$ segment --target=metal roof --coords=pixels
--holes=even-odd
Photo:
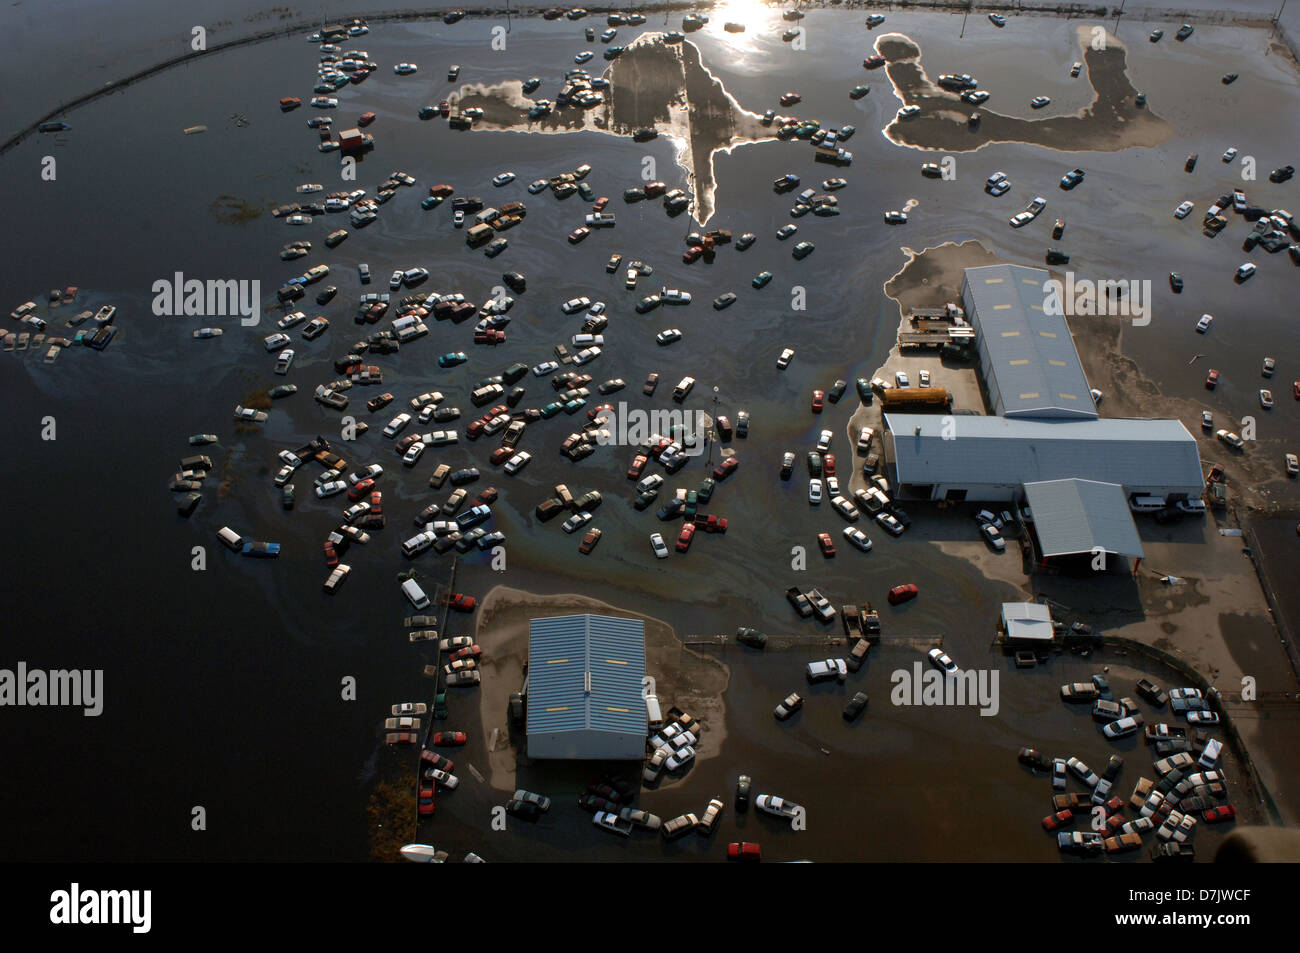
[[[1061,416],[1097,418],[1097,411],[1065,317],[1044,313],[1044,283],[1050,279],[1048,270],[1017,265],[1001,264],[965,269],[963,285],[963,304],[970,322],[980,335],[980,347],[990,391],[1000,399],[1000,413],[1005,416]]]
[[[532,619],[530,629],[527,711],[528,734],[586,731],[645,734],[648,716],[641,689],[645,672],[644,621],[584,614]]]
[[[1196,441],[1178,419],[1099,418],[1090,420],[1009,418],[971,415],[897,414],[885,414],[886,426],[891,433],[898,482],[911,484],[1004,485],[1076,478],[1118,484],[1133,492],[1133,488],[1158,487],[1199,496],[1205,486]]]
[[[1123,488],[1119,484],[1078,479],[1064,479],[1046,482],[1026,483],[1024,488],[1042,554],[1048,556],[1086,553],[1098,551],[1132,557],[1142,557],[1144,553]]]
[[[1043,641],[1049,641],[1055,636],[1050,611],[1047,606],[1039,603],[1015,602],[1017,603],[1003,603],[1001,612],[1003,625],[1009,639]]]

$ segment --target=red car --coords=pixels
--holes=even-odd
[[[1227,821],[1235,819],[1236,815],[1236,811],[1234,806],[1230,804],[1224,804],[1204,811],[1202,815],[1203,820],[1207,823],[1215,823]]]
[[[1206,389],[1215,389],[1220,377],[1220,372],[1215,369],[1210,369],[1207,376],[1205,385]]]
[[[823,457],[823,470],[826,477],[836,476],[836,459],[834,453],[826,453]]]
[[[889,590],[887,598],[891,605],[897,605],[915,598],[919,595],[919,588],[914,584],[905,584],[894,587]]]
[[[435,812],[434,791],[432,787],[421,787],[419,791],[418,808],[418,813],[423,816],[431,815]]]
[[[298,108],[302,105],[300,97],[283,97],[279,102],[281,110],[285,112]]]
[[[495,487],[487,487],[477,495],[474,505],[490,505],[498,499],[499,493]]]
[[[439,753],[431,751],[427,748],[422,750],[420,756],[422,761],[426,762],[431,768],[437,768],[450,773],[454,770],[454,765],[452,761]]]
[[[324,551],[327,567],[333,568],[339,564],[339,558],[335,547],[332,542],[327,541],[324,545]]]
[[[467,740],[467,736],[465,732],[459,731],[442,731],[434,734],[432,738],[432,743],[437,746],[463,746]]]
[[[372,515],[382,515],[383,511],[382,494],[379,490],[371,491],[370,498],[370,508],[369,513]]]
[[[439,105],[439,111],[442,117],[448,117],[450,112],[450,103],[446,100],[442,100]]]
[[[365,478],[357,483],[348,490],[348,497],[350,501],[355,502],[359,501],[364,495],[374,487],[376,481],[372,478]]]
[[[593,205],[593,211],[598,212],[602,211],[608,204],[610,200],[608,196],[599,197]]]
[[[579,547],[579,552],[585,555],[591,553],[599,541],[602,535],[602,531],[597,528],[592,528],[585,536]]]
[[[695,525],[700,528],[709,533],[718,533],[725,534],[727,528],[728,522],[726,518],[721,518],[715,515],[710,515],[698,514],[695,519]]]
[[[452,593],[441,602],[444,605],[461,612],[473,612],[476,606],[476,598],[459,593]]]
[[[476,644],[461,648],[450,654],[449,659],[452,662],[463,659],[478,659],[482,653],[481,647]]]
[[[447,184],[437,184],[429,187],[429,195],[435,197],[441,197],[445,198],[451,196],[454,192],[454,188]]]
[[[758,843],[748,842],[733,842],[728,845],[727,854],[728,860],[747,862],[761,862],[761,848]]]
[[[824,557],[831,558],[835,556],[836,552],[835,547],[831,538],[828,533],[820,533],[818,536],[818,544]]]
[[[733,456],[723,460],[721,464],[713,469],[713,476],[715,480],[721,481],[728,477],[738,467],[739,462],[737,457]]]
[[[679,535],[676,545],[677,552],[681,553],[685,553],[689,550],[692,539],[696,529],[696,525],[692,522],[684,525]]]
[[[1300,400],[1300,381],[1295,381],[1297,382],[1293,382],[1293,395],[1296,400]]]
[[[569,234],[568,238],[569,244],[577,244],[584,240],[590,233],[589,228],[583,226],[576,229]]]
[[[1064,825],[1072,824],[1075,816],[1072,811],[1067,809],[1048,816],[1042,819],[1042,826],[1047,831],[1054,831]]]
[[[627,478],[630,480],[636,480],[640,478],[648,461],[647,455],[639,454],[635,457],[631,466],[627,471]]]
[[[466,436],[470,439],[476,439],[480,436],[485,425],[485,420],[477,419],[469,423],[466,429]]]
[[[514,454],[515,450],[509,447],[501,446],[493,450],[490,456],[490,462],[493,466],[502,464]]]
[[[812,392],[811,405],[811,409],[813,413],[818,414],[822,412],[824,405],[825,393],[821,390],[815,390]]]
[[[376,114],[372,111],[363,113],[358,119],[357,126],[363,128],[371,124],[376,118]]]
[[[690,246],[687,251],[683,254],[682,259],[684,263],[690,264],[699,259],[703,252],[702,246]]]
[[[1213,465],[1207,477],[1207,482],[1220,482],[1224,479],[1225,468],[1222,463],[1217,463]]]

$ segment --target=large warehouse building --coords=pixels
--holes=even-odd
[[[647,711],[642,689],[645,672],[644,622],[637,620],[585,614],[535,619],[530,624],[528,685],[526,718],[528,756],[541,759],[574,759],[635,760],[644,757],[647,734]]]
[[[1028,417],[1040,419],[1096,419],[1098,414],[1065,317],[1044,313],[1044,284],[1051,276],[1045,269],[1013,265],[994,265],[965,270],[962,289],[963,308],[976,333],[980,368],[994,415],[1011,418]]]
[[[980,370],[993,416],[885,413],[885,451],[899,499],[1021,503],[1029,506],[1042,559],[1104,553],[1141,559],[1143,553],[1128,503],[1135,494],[1170,502],[1199,498],[1205,485],[1196,440],[1179,420],[1101,418],[1065,318],[1044,313],[1045,284],[1051,276],[1045,269],[1005,264],[966,269],[961,296],[969,323],[976,331]]]

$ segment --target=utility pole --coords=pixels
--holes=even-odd
[[[712,465],[712,455],[713,445],[712,436],[716,427],[718,396],[718,388],[716,385],[712,387],[713,393],[712,403],[713,409],[713,414],[710,421],[710,425],[706,434],[706,442],[709,448],[709,452],[706,467],[711,469]]]
[[[1287,0],[1282,0],[1282,2],[1278,12],[1273,19],[1273,25],[1270,34],[1270,38],[1275,34],[1283,11]]]

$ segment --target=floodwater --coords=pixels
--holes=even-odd
[[[1069,216],[1068,246],[1082,275],[1153,278],[1157,305],[1152,325],[1125,333],[1124,348],[1168,394],[1203,394],[1190,352],[1211,350],[1226,379],[1212,398],[1217,412],[1249,412],[1265,340],[1288,381],[1297,350],[1289,294],[1297,273],[1286,255],[1252,254],[1260,273],[1243,287],[1232,283],[1243,225],[1211,241],[1170,213],[1186,197],[1202,208],[1234,180],[1216,156],[1230,144],[1259,157],[1262,204],[1295,206],[1293,188],[1264,182],[1266,169],[1295,159],[1300,131],[1273,118],[1296,113],[1294,78],[1277,58],[1233,56],[1241,81],[1219,87],[1234,42],[1263,46],[1263,33],[1198,29],[1195,43],[1140,48],[1128,67],[1176,135],[1156,148],[1076,156],[1003,142],[958,157],[955,182],[923,180],[917,166],[933,156],[891,145],[880,133],[901,103],[859,64],[870,42],[857,14],[811,12],[808,51],[781,44],[778,12],[765,10],[739,38],[721,32],[721,17],[689,40],[742,109],[760,113],[792,87],[804,97],[794,114],[858,127],[850,170],[815,164],[808,143],[758,143],[715,155],[717,226],[760,235],[749,252],[723,247],[712,265],[681,263],[690,216],[668,219],[659,203],[622,204],[621,189],[642,183],[647,156],[668,187],[690,187],[665,136],[645,145],[598,133],[455,132],[415,111],[452,91],[445,67],[462,64],[460,83],[494,84],[538,74],[551,95],[585,42],[580,23],[513,20],[508,54],[491,50],[486,33],[424,22],[379,25],[360,43],[382,67],[361,86],[340,92],[339,121],[373,109],[378,147],[344,184],[336,157],[316,152],[310,106],[282,116],[279,96],[310,96],[318,50],[298,36],[237,49],[145,81],[69,115],[70,134],[31,138],[0,159],[10,190],[2,288],[10,308],[55,286],[80,285],[77,305],[51,312],[51,331],[75,311],[116,303],[121,333],[104,353],[72,349],[48,367],[34,354],[0,354],[10,532],[0,591],[8,613],[5,665],[105,669],[105,714],[7,709],[3,746],[13,783],[0,792],[0,816],[17,819],[6,854],[13,859],[364,859],[368,787],[391,758],[377,730],[391,702],[428,699],[423,650],[406,642],[396,578],[411,516],[435,497],[425,479],[436,464],[478,465],[501,494],[491,526],[507,534],[507,572],[494,574],[484,553],[461,559],[456,588],[479,595],[498,582],[543,593],[579,592],[665,620],[681,635],[755,625],[771,632],[807,631],[782,596],[791,583],[818,585],[833,602],[880,601],[889,585],[918,582],[923,598],[885,618],[889,637],[942,636],[959,665],[1002,669],[1002,713],[890,707],[887,674],[921,657],[913,647],[886,648],[843,688],[817,688],[796,720],[778,727],[770,707],[803,684],[802,664],[831,651],[751,657],[729,648],[727,751],[644,802],[664,817],[730,794],[736,773],[809,807],[808,832],[775,832],[764,818],[728,815],[713,842],[605,838],[568,805],[552,809],[549,834],[488,832],[490,797],[462,767],[462,790],[440,798],[432,842],[494,859],[717,858],[720,843],[756,832],[775,859],[1057,859],[1038,822],[1048,809],[1048,781],[1031,779],[1013,758],[1021,743],[1102,766],[1108,749],[1085,715],[1059,704],[1055,688],[1094,669],[1074,659],[1024,674],[988,651],[999,602],[1015,593],[940,551],[924,511],[902,541],[874,532],[875,552],[816,556],[816,532],[840,533],[839,516],[807,509],[803,480],[777,481],[782,451],[806,452],[826,427],[846,468],[852,393],[817,418],[806,411],[810,389],[873,374],[893,343],[898,313],[880,287],[904,262],[900,249],[977,238],[1004,256],[1039,262],[1054,214]],[[431,451],[406,472],[378,432],[393,410],[366,415],[367,388],[353,388],[351,411],[374,429],[342,452],[354,466],[381,461],[389,527],[349,554],[352,576],[337,597],[325,596],[320,548],[344,504],[314,499],[299,476],[297,510],[286,515],[272,484],[277,450],[339,433],[339,417],[309,399],[359,332],[351,320],[358,261],[369,262],[378,291],[390,270],[424,264],[433,274],[423,287],[486,301],[506,270],[529,276],[502,348],[471,347],[471,327],[441,324],[397,355],[375,359],[398,400],[439,388],[472,419],[469,386],[517,360],[537,364],[581,322],[560,315],[559,302],[581,294],[610,303],[606,353],[587,368],[596,378],[626,377],[630,407],[663,407],[677,378],[697,376],[695,408],[752,414],[751,437],[732,444],[742,463],[708,508],[732,523],[726,536],[698,536],[688,556],[656,561],[646,540],[659,520],[629,506],[628,448],[603,449],[575,466],[554,452],[579,417],[531,425],[521,445],[536,457],[515,479],[486,466],[487,442]],[[277,402],[261,433],[235,434],[230,412],[249,392],[279,383],[261,341],[275,315],[250,332],[232,318],[154,317],[152,282],[172,277],[260,279],[266,301],[284,279],[323,261],[341,293],[326,309],[332,330],[311,344],[294,335],[296,396]],[[1073,24],[1039,18],[957,39],[958,17],[891,14],[888,26],[920,43],[929,69],[975,73],[999,110],[1041,92],[1071,111],[1088,101],[1065,73],[1077,47]],[[298,182],[372,189],[395,168],[419,179],[382,208],[379,220],[331,252],[320,243],[343,215],[296,230],[264,213],[245,224],[222,224],[212,207],[224,195],[261,207],[294,200]],[[467,249],[447,206],[426,213],[417,200],[434,181],[490,201],[527,200],[530,214],[495,261]],[[790,206],[769,184],[784,171],[814,182],[844,174],[838,219],[800,218],[798,237],[818,244],[802,263],[774,236]],[[597,195],[609,195],[619,225],[571,247],[562,236],[582,222],[580,200],[526,195],[525,183],[584,163]],[[531,510],[559,482],[606,494],[595,523],[606,535],[589,560],[555,522],[537,525]],[[207,452],[231,487],[222,500],[212,479],[193,518],[178,519],[166,485],[194,432],[222,435]],[[696,303],[643,316],[604,262],[613,251],[656,267],[641,286],[686,288]],[[278,562],[237,559],[216,543],[221,525],[284,545]],[[472,732],[457,766],[482,754],[473,702],[462,702],[447,725]],[[1050,198],[1043,220],[1017,233],[1004,220],[1037,193]],[[853,727],[840,722],[841,695],[866,687],[871,710]],[[1267,425],[1296,437],[1296,407],[1282,398]],[[308,259],[279,263],[279,245],[303,237],[317,243]],[[1016,188],[993,200],[979,186],[994,169],[1006,170]],[[1068,195],[1053,185],[1075,163],[1089,168],[1086,184]],[[429,552],[416,563],[428,583],[443,577],[451,563]],[[889,230],[880,213],[915,198],[908,226]],[[529,375],[524,407],[551,400],[551,388]],[[1189,277],[1181,300],[1168,295],[1163,275],[1176,268]],[[701,459],[667,483],[692,487],[707,474]],[[649,371],[662,375],[658,402],[642,397],[639,385]],[[195,342],[187,332],[205,323],[224,326],[223,338]],[[1220,316],[1210,339],[1191,332],[1200,311]],[[442,372],[435,356],[464,349],[471,361]],[[1144,759],[1135,751],[1118,787],[1127,794]],[[791,569],[792,545],[811,549],[807,572]],[[680,326],[685,339],[664,350],[653,335]],[[741,300],[720,313],[708,301],[731,289]],[[772,363],[785,345],[798,353],[784,374]],[[489,178],[509,168],[518,180],[497,191]],[[391,74],[401,59],[421,64],[415,77]],[[748,284],[764,268],[777,276],[762,292]],[[1196,176],[1180,171],[1189,151],[1202,153]],[[44,155],[57,160],[55,181],[39,178]],[[206,546],[207,569],[192,569],[192,547]],[[207,831],[190,829],[195,806],[206,809]],[[858,103],[846,95],[860,81],[874,88]]]

